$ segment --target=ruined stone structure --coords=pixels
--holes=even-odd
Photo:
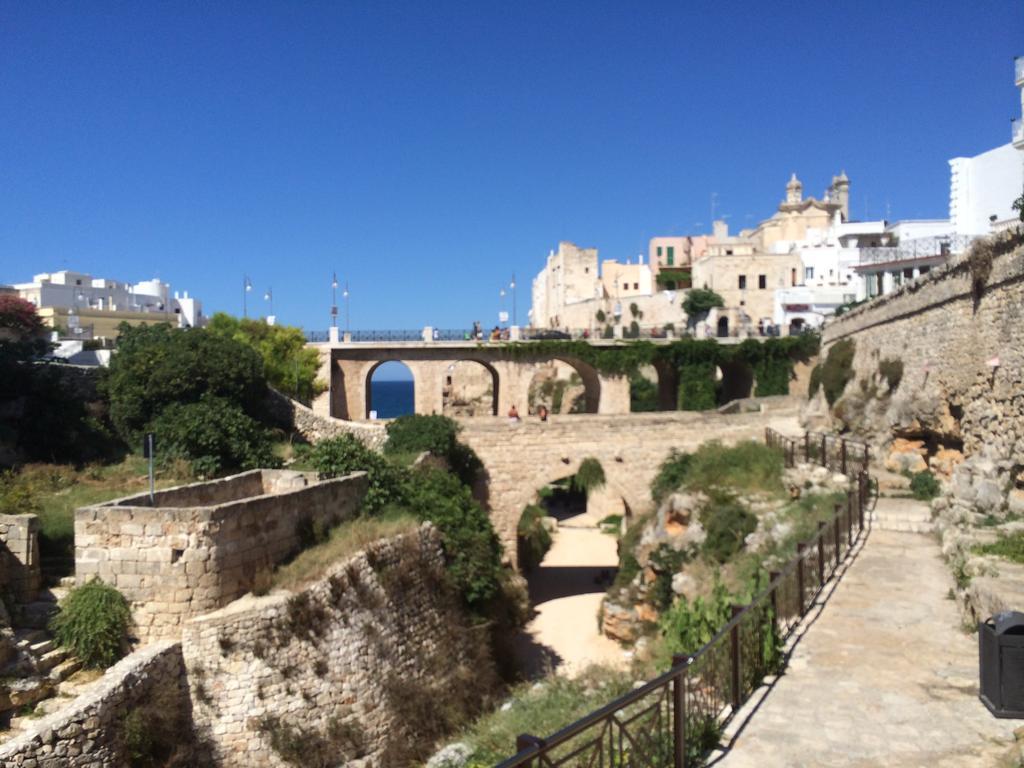
[[[438,532],[428,524],[406,535],[374,543],[357,556],[334,565],[305,590],[245,600],[220,611],[190,621],[182,640],[193,704],[193,716],[202,764],[236,768],[262,768],[297,764],[284,761],[272,744],[289,733],[302,736],[301,746],[309,766],[329,757],[335,765],[405,765],[402,749],[421,725],[422,709],[465,698],[467,686],[481,696],[489,684],[488,662],[478,656],[477,641],[457,606],[457,597],[442,588],[445,565]]]
[[[516,528],[523,508],[535,498],[536,491],[544,485],[575,474],[583,458],[597,457],[605,471],[606,486],[588,499],[588,505],[597,509],[599,514],[646,513],[651,507],[650,485],[662,462],[672,450],[691,451],[707,440],[718,439],[727,442],[762,438],[766,427],[792,432],[797,428],[798,400],[787,397],[761,398],[753,412],[722,414],[715,412],[659,412],[612,416],[588,415],[553,417],[547,423],[531,418],[515,425],[493,420],[463,420],[460,439],[473,448],[483,462],[487,480],[489,509],[508,556],[514,558],[516,550]]]
[[[78,584],[97,577],[119,589],[131,604],[140,639],[179,636],[185,619],[220,608],[253,588],[257,576],[294,553],[315,525],[331,526],[355,514],[366,488],[365,472],[318,483],[313,475],[281,470],[254,470],[222,479],[158,491],[151,506],[148,493],[76,510],[75,527],[75,571]]]
[[[188,719],[189,704],[180,644],[165,641],[148,645],[127,657],[111,668],[85,692],[62,709],[39,720],[35,728],[20,735],[0,746],[0,767],[5,768],[117,768],[135,763],[125,737],[125,720],[134,711],[149,735],[162,731],[173,736],[180,758],[187,758],[191,740]]]
[[[30,513],[20,515],[0,515],[0,584],[14,600],[20,603],[26,603],[33,600],[41,585],[41,576],[38,541],[39,525],[38,518]]]
[[[523,354],[511,360],[501,344],[481,344],[471,342],[404,342],[381,344],[312,344],[321,354],[320,378],[329,383],[329,389],[314,401],[312,411],[318,415],[347,420],[365,420],[372,409],[370,381],[376,367],[387,361],[400,361],[411,370],[414,380],[415,412],[419,414],[440,414],[444,412],[444,395],[449,368],[453,363],[472,362],[480,365],[489,373],[494,414],[505,415],[513,404],[524,413],[531,383],[542,367],[551,362],[552,356],[539,354],[535,359]],[[568,357],[559,357],[561,361],[573,367],[578,373],[585,388],[586,408],[587,413],[615,414],[630,413],[629,381],[627,377],[602,373],[584,361]]]

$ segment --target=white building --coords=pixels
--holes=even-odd
[[[187,293],[171,292],[170,286],[157,279],[133,283],[93,277],[89,274],[65,271],[37,274],[31,282],[13,285],[18,295],[35,305],[42,319],[51,326],[65,327],[72,336],[84,338],[115,338],[121,321],[136,324],[142,322],[169,322],[179,327],[198,327],[207,324],[200,301]]]
[[[1024,57],[1016,57],[1015,62],[1015,84],[1020,90],[1021,116],[1011,120],[1011,139],[1009,143],[972,157],[956,157],[949,161],[951,172],[950,199],[950,218],[955,234],[974,236],[983,235],[1006,228],[1019,220],[1019,214],[1012,209],[1012,204],[1024,191]]]

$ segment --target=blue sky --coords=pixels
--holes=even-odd
[[[853,217],[943,217],[948,211],[948,158],[973,154],[1008,142],[1011,116],[1020,115],[1011,57],[1024,53],[1024,2],[688,3],[557,2],[57,3],[0,1],[0,282],[23,281],[36,272],[72,268],[121,279],[160,277],[202,298],[206,309],[241,313],[242,273],[251,275],[250,309],[265,311],[262,292],[272,286],[278,318],[310,329],[327,327],[332,271],[350,283],[352,328],[466,327],[476,319],[493,326],[499,307],[499,289],[517,274],[519,319],[527,316],[530,280],[561,238],[599,248],[603,259],[636,256],[654,235],[706,231],[711,192],[735,229],[771,215],[793,170],[816,197],[841,168],[850,176]]]

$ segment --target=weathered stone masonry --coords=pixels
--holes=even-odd
[[[154,717],[163,718],[162,727],[175,735],[180,757],[186,757],[191,740],[187,720],[189,705],[180,643],[163,642],[152,644],[123,659],[65,708],[38,721],[35,728],[0,746],[0,765],[4,768],[120,768],[132,764],[124,739],[124,720],[130,712],[138,710],[149,718],[144,725],[152,731],[157,728]]]
[[[258,574],[271,568],[299,549],[303,534],[316,525],[332,525],[354,515],[366,490],[365,472],[319,483],[310,475],[279,470],[256,470],[220,480],[159,491],[152,507],[146,493],[75,511],[76,577],[81,584],[96,576],[119,589],[132,605],[139,636],[143,639],[179,636],[183,620],[221,607],[252,589]]]
[[[823,337],[823,355],[837,341],[849,338],[855,342],[854,379],[847,387],[846,395],[856,395],[861,380],[872,380],[883,358],[898,359],[903,363],[903,379],[878,420],[855,422],[851,426],[883,440],[893,434],[924,435],[947,444],[960,444],[970,460],[954,475],[956,497],[976,504],[986,511],[1007,502],[1006,490],[1024,473],[1024,248],[1019,248],[994,258],[980,295],[972,291],[972,270],[965,258],[829,323]]]
[[[193,704],[193,715],[201,759],[211,765],[252,768],[287,765],[271,747],[274,732],[301,734],[307,751],[326,750],[339,765],[397,766],[392,750],[402,748],[416,722],[401,711],[412,701],[423,700],[435,707],[452,697],[463,696],[467,685],[481,692],[488,684],[488,670],[475,656],[475,641],[451,593],[443,589],[444,561],[438,532],[427,523],[416,532],[375,543],[347,561],[331,566],[322,578],[300,592],[248,598],[222,610],[190,621],[185,628],[183,644]]]
[[[20,515],[0,515],[0,583],[15,601],[23,603],[33,600],[41,585],[41,576],[38,543],[39,522],[37,516],[30,514]]]

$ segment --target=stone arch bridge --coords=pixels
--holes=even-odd
[[[718,412],[662,412],[621,415],[587,415],[555,416],[545,423],[533,418],[514,424],[495,419],[461,419],[461,439],[474,449],[484,464],[487,485],[483,491],[494,524],[510,557],[516,557],[516,528],[523,508],[534,500],[538,488],[576,473],[582,460],[592,456],[600,461],[606,476],[606,486],[588,500],[588,508],[600,517],[609,514],[644,514],[652,508],[650,485],[660,466],[672,450],[691,451],[705,441],[717,439],[730,444],[745,439],[762,439],[767,426],[789,434],[798,432],[799,398],[783,396],[757,399],[757,410],[727,414]]]
[[[530,354],[530,342],[515,343],[515,356],[510,355],[507,343],[481,343],[473,341],[416,341],[412,342],[315,343],[308,345],[320,353],[319,378],[328,383],[328,389],[313,402],[313,409],[318,415],[354,421],[367,419],[372,409],[370,383],[375,370],[386,361],[402,362],[411,371],[414,383],[414,411],[419,414],[443,413],[446,377],[455,363],[469,362],[478,364],[490,375],[492,415],[506,415],[513,404],[524,415],[531,383],[543,367],[560,361],[576,371],[584,387],[585,413],[610,415],[630,413],[630,384],[627,376],[601,372],[589,363],[569,354],[553,354],[549,345],[537,346],[537,354]],[[729,400],[750,396],[753,385],[753,375],[741,365],[722,365],[724,399]],[[656,364],[659,411],[675,411],[678,388],[678,372],[670,366]],[[591,340],[593,346],[616,346],[616,341]]]

